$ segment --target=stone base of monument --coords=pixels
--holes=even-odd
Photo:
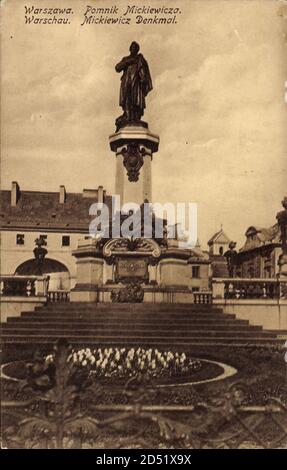
[[[76,257],[77,275],[77,282],[70,294],[70,302],[137,302],[168,303],[193,303],[193,290],[207,291],[209,283],[209,261],[207,256],[199,250],[183,249],[175,246],[175,240],[169,245],[160,246],[154,239],[140,238],[133,240],[122,238],[116,238],[103,242],[102,240],[88,239],[81,240],[77,249],[72,253]],[[192,276],[193,266],[198,266],[197,276]]]
[[[104,261],[102,257],[101,251],[98,246],[98,242],[94,239],[87,239],[89,240],[83,239],[79,241],[78,249],[72,254],[76,257],[76,284],[70,293],[70,301],[75,302],[93,302],[98,300],[98,286],[104,285],[103,284]]]
[[[98,290],[98,286],[86,284],[77,283],[75,287],[71,290],[70,295],[70,301],[73,302],[98,302],[98,296],[99,298]]]
[[[70,294],[70,302],[84,302],[125,303],[137,303],[141,302],[152,303],[194,303],[194,295],[192,289],[185,286],[164,286],[140,285],[140,290],[142,290],[142,295],[138,292],[133,293],[134,283],[128,284],[117,284],[108,284],[100,286],[96,286],[77,284]],[[128,287],[131,293],[127,295],[121,295]]]

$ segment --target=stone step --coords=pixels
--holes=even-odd
[[[22,328],[47,328],[51,327],[56,328],[64,328],[73,330],[94,328],[115,329],[124,328],[125,330],[146,329],[157,329],[168,328],[170,330],[176,329],[185,330],[190,328],[203,330],[207,329],[238,330],[247,331],[252,330],[257,331],[261,331],[262,327],[239,323],[237,321],[221,322],[212,321],[214,322],[175,322],[167,324],[165,323],[139,322],[130,323],[116,322],[99,322],[77,321],[68,322],[56,321],[51,322],[48,319],[42,322],[40,321],[27,321],[10,322],[12,321],[3,324],[3,330]]]
[[[142,303],[116,303],[108,302],[104,303],[88,302],[56,302],[54,303],[49,303],[45,305],[36,307],[37,310],[46,309],[53,309],[56,307],[64,310],[67,309],[87,309],[109,311],[112,309],[118,311],[125,310],[128,308],[135,310],[142,310],[151,309],[159,311],[163,309],[166,310],[181,310],[194,311],[201,310],[201,311],[213,309],[216,311],[222,311],[222,307],[216,306],[212,304],[196,304],[180,303],[176,304],[170,303],[154,303],[150,302]]]
[[[196,309],[192,308],[181,308],[177,309],[176,307],[170,308],[166,306],[159,308],[154,307],[154,304],[149,305],[147,304],[142,304],[145,306],[140,308],[133,307],[128,304],[127,303],[125,308],[114,308],[113,305],[115,304],[111,304],[110,308],[77,306],[72,308],[69,303],[65,308],[61,307],[61,304],[54,304],[53,308],[48,306],[35,308],[35,312],[39,313],[46,312],[53,312],[55,311],[63,313],[70,312],[78,312],[76,311],[108,314],[123,314],[127,312],[141,313],[158,314],[165,313],[172,314],[176,312],[179,314],[192,314],[207,313],[222,314],[224,309],[218,308],[212,308],[211,306],[208,308],[200,308]]]
[[[200,313],[196,312],[191,313],[167,312],[152,313],[150,312],[124,312],[120,313],[116,312],[105,312],[107,313],[97,312],[78,311],[72,312],[60,312],[56,310],[51,312],[43,311],[34,312],[32,311],[22,312],[21,317],[32,317],[36,316],[39,318],[56,318],[58,317],[67,319],[74,318],[87,318],[102,319],[106,320],[111,318],[121,320],[134,321],[134,319],[147,318],[151,318],[155,321],[164,319],[166,321],[170,319],[200,319],[211,318],[219,320],[223,318],[230,319],[235,318],[235,314],[227,314],[210,312],[212,313],[204,312]]]
[[[120,340],[123,338],[141,337],[145,339],[149,337],[156,337],[161,336],[173,338],[174,337],[188,337],[192,338],[198,336],[207,338],[210,337],[230,337],[230,336],[239,338],[244,337],[255,337],[259,335],[268,338],[274,338],[273,334],[269,333],[245,330],[246,331],[234,330],[220,330],[210,329],[203,331],[200,329],[174,330],[163,329],[157,330],[152,330],[140,329],[132,330],[122,329],[120,332],[119,329],[107,328],[80,329],[74,330],[63,328],[29,328],[6,328],[2,330],[2,338],[13,335],[15,336],[25,334],[31,336],[39,334],[55,335],[60,336],[70,335],[89,336],[100,337],[111,336],[116,337]]]
[[[66,325],[71,323],[96,325],[105,324],[109,325],[114,324],[120,325],[127,324],[137,324],[150,325],[154,326],[155,324],[162,325],[166,325],[166,317],[159,322],[159,318],[156,323],[153,318],[133,318],[133,322],[127,321],[122,318],[117,319],[105,317],[106,318],[91,318],[75,317],[49,316],[41,316],[35,315],[33,316],[9,317],[7,319],[7,324],[32,323],[42,324],[46,322],[54,324],[62,324]],[[239,325],[243,325],[248,326],[249,324],[248,320],[241,320],[222,316],[220,319],[216,318],[190,318],[186,319],[178,318],[170,320],[167,325],[172,326],[181,325],[184,327],[192,324],[205,326],[217,324],[220,325],[232,325],[235,323]]]
[[[193,345],[202,345],[218,347],[218,346],[231,345],[243,346],[252,345],[264,345],[275,344],[282,345],[283,341],[275,338],[249,337],[242,338],[232,337],[219,337],[215,338],[197,337],[178,337],[174,338],[168,337],[155,337],[151,338],[135,337],[125,337],[121,338],[104,336],[106,337],[83,336],[77,335],[61,335],[61,338],[65,338],[73,345],[87,347],[95,345],[99,346],[108,347],[113,345],[118,346],[139,346],[144,347],[153,346],[160,347],[161,345],[166,347],[170,346],[189,347]],[[3,344],[16,344],[46,344],[53,345],[60,337],[56,335],[38,335],[29,335],[5,336],[2,340]]]
[[[90,345],[145,346],[173,346],[180,347],[196,345],[217,346],[223,345],[272,344],[283,344],[273,332],[264,332],[260,326],[251,326],[247,320],[237,320],[234,314],[224,314],[222,308],[215,308],[211,305],[173,304],[133,304],[59,303],[38,307],[35,311],[23,312],[19,318],[8,318],[2,329],[2,340],[4,344],[53,344],[60,337],[64,337],[72,344],[85,347]]]

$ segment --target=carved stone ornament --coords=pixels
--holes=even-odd
[[[113,291],[111,294],[111,299],[113,303],[140,303],[143,301],[144,297],[144,292],[139,282],[132,282],[128,284],[122,289],[117,291]]]
[[[146,153],[144,147],[140,148],[139,144],[135,143],[130,143],[122,149],[123,163],[127,171],[127,175],[130,182],[134,182],[138,181],[139,175],[140,170],[144,162],[143,158]]]
[[[161,250],[158,244],[152,239],[138,238],[134,238],[129,239],[125,238],[117,238],[108,241],[105,245],[103,249],[103,254],[105,257],[109,257],[117,255],[124,255],[130,253],[140,255],[152,256],[152,257],[156,258],[160,257]]]

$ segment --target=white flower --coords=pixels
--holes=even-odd
[[[50,363],[53,362],[54,359],[52,354],[51,354],[47,356],[46,355],[45,361],[46,363]]]

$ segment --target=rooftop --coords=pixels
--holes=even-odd
[[[89,216],[89,210],[91,204],[98,201],[98,190],[84,190],[83,193],[70,193],[62,192],[62,203],[60,197],[61,192],[23,191],[18,188],[18,193],[16,196],[16,202],[12,204],[13,192],[13,185],[11,190],[4,190],[0,191],[0,196],[1,200],[0,207],[0,224],[2,229],[23,228],[34,228],[38,230],[42,228],[53,230],[59,230],[87,232],[90,222],[96,216]],[[110,208],[112,201],[111,196],[104,196],[104,201]]]
[[[230,241],[230,240],[223,230],[222,228],[218,231],[209,239],[208,244],[209,246],[214,244],[214,242],[219,241],[217,242],[224,243],[229,243]]]
[[[246,232],[246,240],[244,246],[238,251],[242,252],[247,251],[263,246],[273,244],[281,244],[281,235],[279,225],[275,224],[269,228],[260,228],[253,226],[249,227]]]

